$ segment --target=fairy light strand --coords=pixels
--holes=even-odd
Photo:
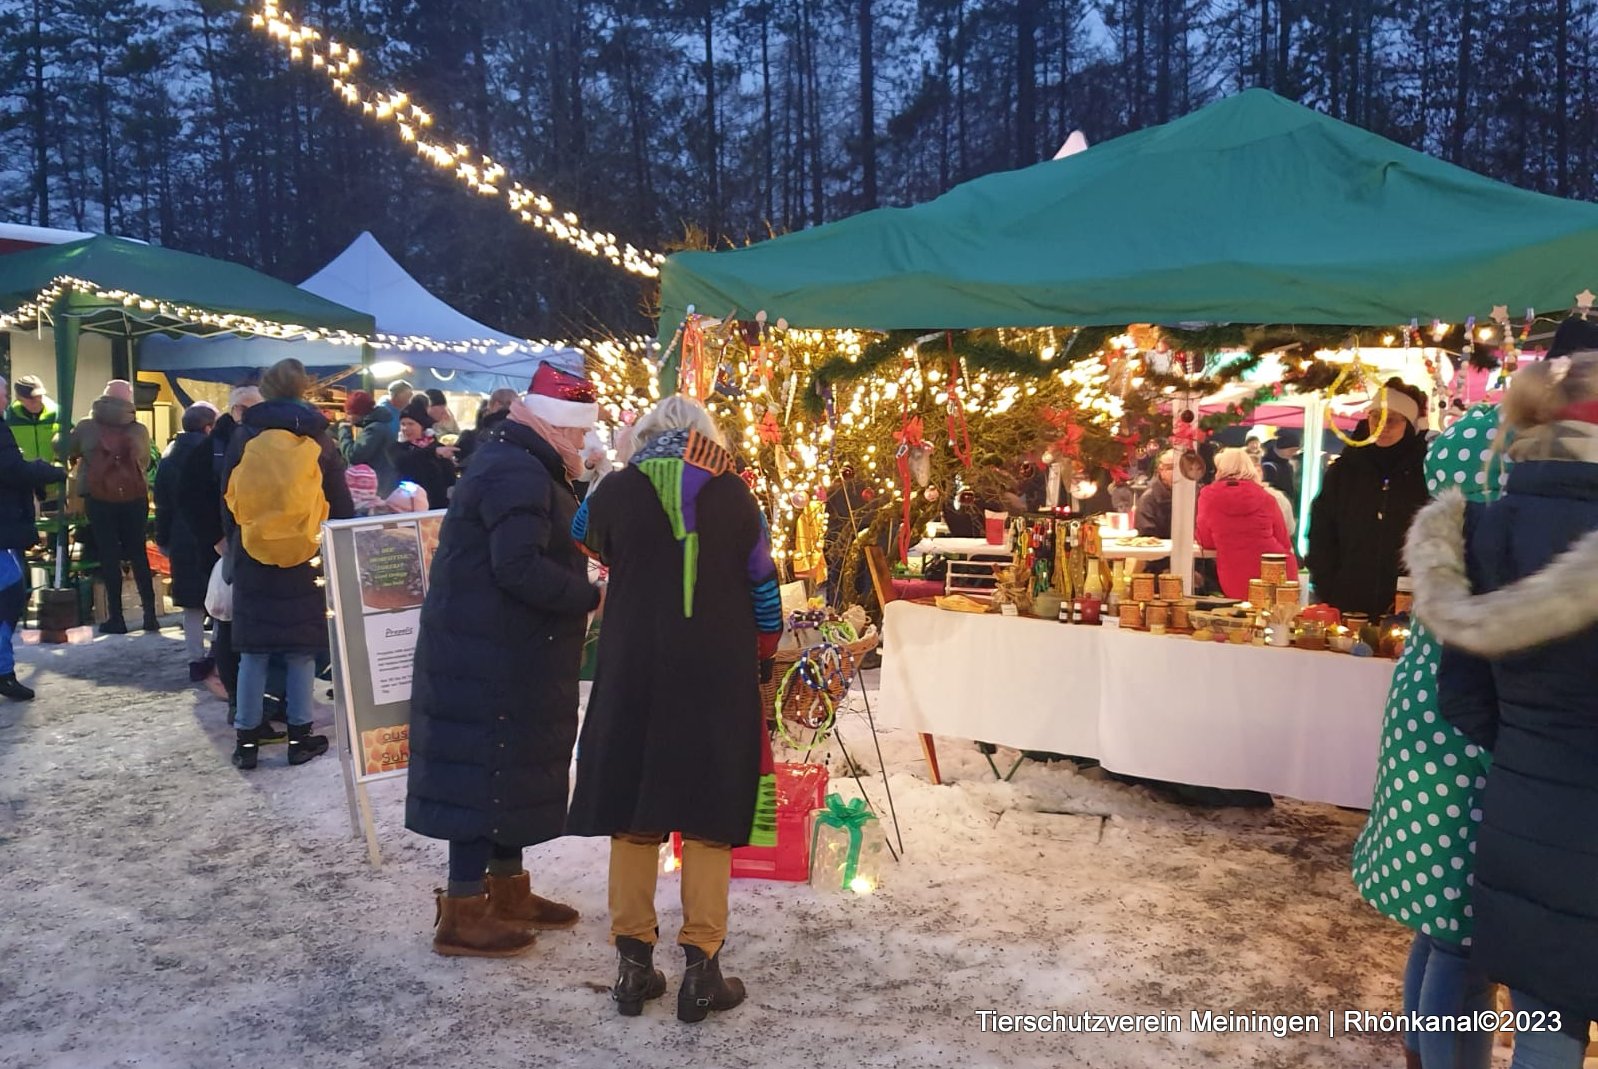
[[[645,278],[658,278],[663,255],[620,241],[615,234],[587,229],[574,212],[559,209],[548,196],[509,178],[505,167],[465,142],[447,143],[429,136],[434,116],[402,91],[386,92],[376,89],[359,76],[362,59],[358,50],[283,11],[277,0],[261,0],[250,16],[250,26],[279,47],[291,61],[323,73],[336,97],[374,122],[386,125],[421,158],[475,194],[500,200],[521,222],[578,251]]]

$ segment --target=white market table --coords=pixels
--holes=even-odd
[[[896,601],[886,607],[881,703],[883,718],[908,730],[1096,759],[1107,769],[1123,774],[1201,786],[1250,790],[1362,809],[1371,804],[1383,710],[1394,663],[1330,653],[1194,642],[1190,639],[1001,616],[960,613]]]

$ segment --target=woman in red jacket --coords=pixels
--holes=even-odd
[[[1242,600],[1247,597],[1249,580],[1259,577],[1262,554],[1286,554],[1289,578],[1297,579],[1297,567],[1284,517],[1275,499],[1262,486],[1260,472],[1244,449],[1226,449],[1217,456],[1217,480],[1202,490],[1197,507],[1197,534],[1200,545],[1216,551],[1217,570],[1224,595]]]

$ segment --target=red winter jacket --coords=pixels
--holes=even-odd
[[[1287,554],[1288,578],[1297,580],[1297,564],[1282,513],[1276,502],[1262,486],[1249,480],[1226,479],[1205,487],[1199,497],[1197,509],[1197,537],[1203,547],[1216,550],[1216,561],[1221,587],[1227,597],[1241,599],[1247,598],[1249,580],[1259,577],[1261,555],[1271,553]]]

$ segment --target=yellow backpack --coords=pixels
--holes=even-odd
[[[225,500],[240,530],[243,548],[257,562],[288,568],[309,562],[318,552],[321,525],[329,517],[329,506],[322,489],[321,448],[317,441],[283,429],[267,429],[250,438],[228,481]]]

